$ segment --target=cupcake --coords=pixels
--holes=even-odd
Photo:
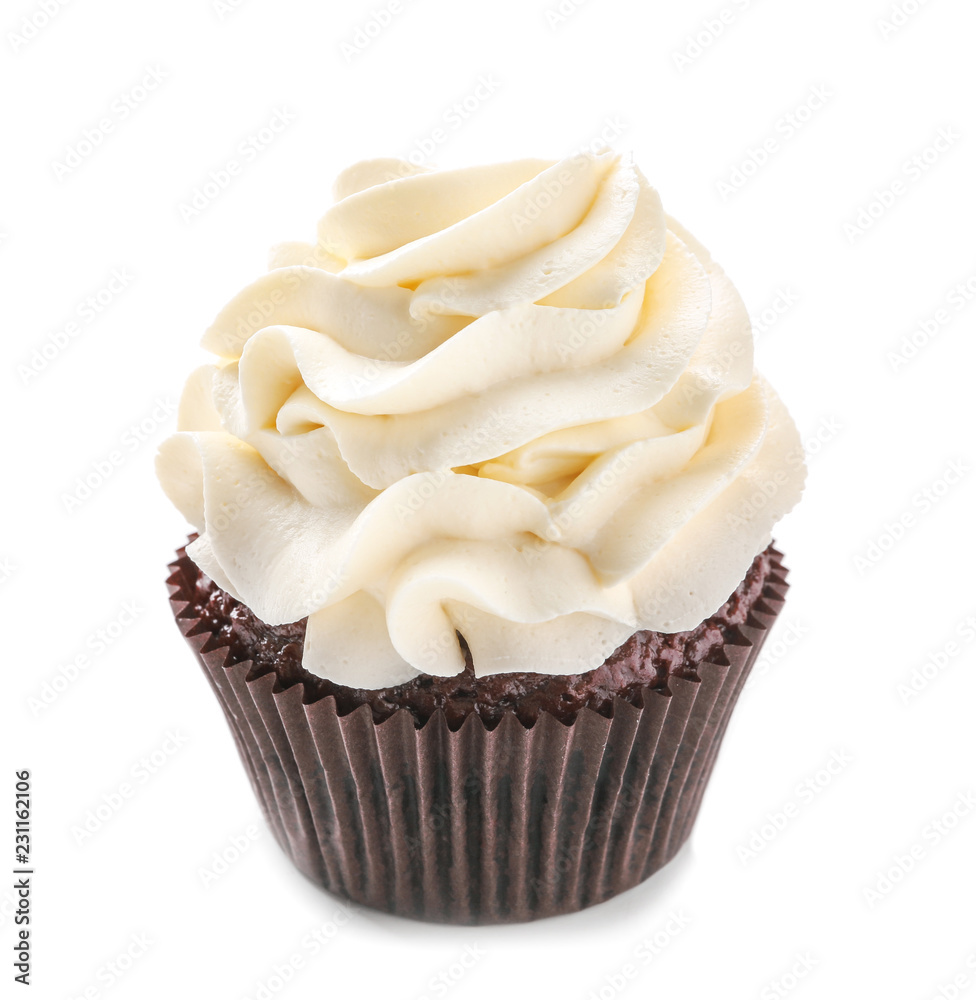
[[[785,571],[770,532],[800,496],[805,471],[797,431],[772,388],[754,371],[750,319],[732,284],[700,243],[663,211],[659,196],[630,159],[608,151],[437,172],[392,159],[360,162],[340,175],[313,244],[287,243],[272,250],[271,267],[221,310],[202,340],[216,360],[191,374],[181,401],[178,432],[162,444],[156,465],[163,488],[195,532],[169,569],[175,618],[213,684],[268,822],[298,868],[322,887],[353,901],[409,917],[460,923],[519,921],[582,909],[636,885],[671,859],[688,836],[738,692],[785,597]]]

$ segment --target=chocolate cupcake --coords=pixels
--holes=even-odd
[[[769,532],[801,494],[804,464],[795,428],[772,389],[754,372],[749,318],[731,283],[698,242],[663,213],[659,198],[633,163],[609,152],[437,172],[390,160],[362,162],[341,175],[315,244],[286,244],[273,251],[271,269],[230,302],[203,337],[218,361],[192,374],[181,404],[179,431],[162,446],[157,467],[165,491],[198,532],[171,566],[170,588],[177,620],[210,677],[270,824],[299,869],[325,888],[360,903],[417,918],[468,923],[526,920],[592,905],[640,882],[671,859],[688,835],[738,691],[785,594],[785,574]]]

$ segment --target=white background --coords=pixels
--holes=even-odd
[[[974,556],[973,326],[976,135],[972,46],[976,14],[968,0],[910,0],[890,31],[891,0],[664,4],[589,0],[553,24],[556,2],[405,0],[379,34],[357,36],[384,2],[331,4],[300,0],[135,4],[121,0],[73,0],[28,39],[24,16],[43,22],[42,4],[8,0],[1,15],[3,121],[0,275],[3,281],[3,528],[0,546],[5,644],[0,872],[12,867],[12,770],[30,767],[34,784],[34,997],[254,997],[296,953],[304,965],[275,997],[371,996],[752,997],[934,997],[959,974],[958,994],[975,996],[976,810],[963,804],[976,787],[973,721]],[[432,927],[358,910],[315,956],[302,940],[343,912],[291,868],[262,821],[215,699],[171,620],[164,567],[188,530],[155,485],[151,462],[186,374],[204,359],[197,339],[220,305],[262,270],[271,243],[311,237],[337,171],[363,156],[409,154],[442,128],[433,161],[448,167],[528,155],[558,157],[601,135],[609,120],[676,216],[724,263],[759,324],[757,362],[788,404],[811,451],[808,493],[777,532],[794,584],[758,677],[739,704],[690,843],[664,874],[586,913],[510,928]],[[241,173],[189,221],[179,207],[233,158]],[[125,781],[134,792],[96,833],[78,842],[73,830]],[[115,450],[122,460],[91,496],[67,509],[65,498]],[[294,120],[246,162],[238,151],[281,108]],[[0,880],[4,983],[12,979],[9,875]],[[55,167],[105,117],[103,140],[67,172]],[[80,653],[91,662],[47,704],[34,702]],[[205,888],[201,872],[244,837],[248,850]],[[448,987],[430,984],[470,947],[484,954]],[[109,970],[136,934],[152,942],[119,979]],[[84,305],[119,269],[126,284],[94,315]],[[33,372],[23,370],[74,319],[79,330]],[[646,964],[640,942],[666,939],[672,912],[683,924]],[[486,97],[461,121],[448,110],[477,90]],[[762,166],[735,173],[767,139],[776,142]],[[108,648],[96,654],[97,632],[123,617]],[[132,92],[151,69],[164,79],[151,93]],[[723,28],[697,56],[688,36],[713,33]],[[163,764],[151,775],[138,762],[155,751]],[[902,342],[914,333],[920,347],[906,361]],[[899,694],[916,671],[918,693]],[[896,541],[890,525],[911,515]]]

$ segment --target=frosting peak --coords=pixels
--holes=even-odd
[[[514,670],[575,674],[596,667],[636,629],[690,630],[723,603],[801,491],[804,472],[797,432],[774,392],[753,370],[750,319],[730,282],[698,242],[664,213],[657,194],[631,160],[609,152],[438,172],[391,160],[366,161],[346,170],[335,183],[337,202],[320,220],[316,244],[286,243],[272,251],[271,269],[227,303],[202,338],[217,360],[191,375],[180,408],[179,430],[160,450],[157,469],[165,491],[201,535],[187,550],[206,573],[271,625],[309,617],[303,663],[311,671],[354,687],[381,687],[408,680],[419,671],[449,675],[464,667],[456,633],[465,636],[478,674]]]

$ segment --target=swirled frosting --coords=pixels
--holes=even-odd
[[[563,674],[594,669],[635,630],[681,631],[696,626],[723,603],[801,492],[805,469],[796,430],[773,390],[754,371],[750,320],[734,287],[699,242],[664,214],[659,197],[631,160],[608,151],[551,162],[531,160],[435,172],[393,160],[364,161],[341,174],[314,244],[287,243],[272,250],[271,268],[228,303],[204,335],[203,345],[218,358],[191,375],[180,404],[179,431],[160,448],[157,473],[168,496],[200,534],[187,551],[206,574],[270,625],[308,618],[303,663],[311,672],[351,686],[373,688],[404,682],[420,672],[447,675],[464,669],[458,632],[470,647],[476,674],[519,670]]]

